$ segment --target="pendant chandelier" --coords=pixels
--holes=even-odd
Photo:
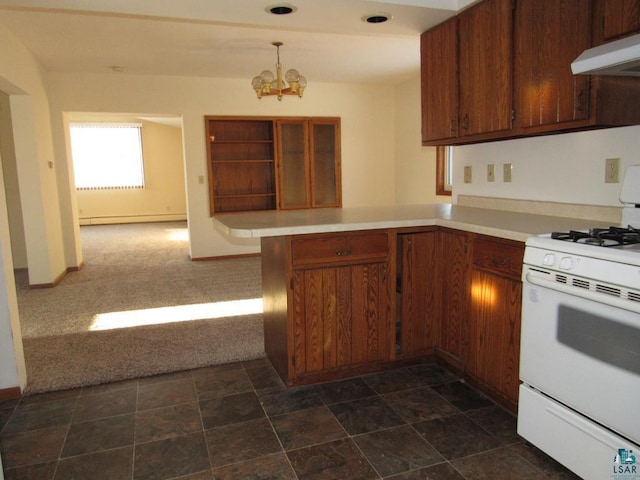
[[[279,49],[283,44],[282,42],[273,42],[272,44],[277,48],[277,55],[276,72],[275,76],[271,71],[265,70],[259,75],[253,78],[252,85],[259,99],[265,96],[272,96],[276,95],[281,102],[283,95],[296,95],[302,98],[304,89],[307,84],[306,78],[293,68],[287,71],[283,80],[282,70],[282,66],[280,62]]]

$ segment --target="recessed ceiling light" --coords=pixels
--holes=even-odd
[[[272,5],[265,8],[265,12],[276,15],[287,15],[295,12],[298,9],[294,6],[289,4],[279,4],[275,5]]]
[[[389,14],[385,13],[375,13],[377,14],[367,15],[362,18],[364,22],[372,24],[377,24],[386,22],[392,18],[393,17]]]

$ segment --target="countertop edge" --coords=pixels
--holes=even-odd
[[[255,238],[381,229],[438,226],[523,242],[529,237],[561,230],[593,228],[601,223],[596,221],[472,207],[464,207],[434,204],[390,207],[375,209],[336,209],[332,212],[305,211],[253,213],[248,215],[241,214],[213,217],[215,228],[223,234],[237,238]]]

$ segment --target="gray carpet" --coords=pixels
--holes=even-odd
[[[169,309],[168,316],[163,314],[163,307],[195,306],[261,298],[261,273],[259,257],[193,262],[189,259],[186,222],[83,226],[81,232],[85,265],[79,272],[69,273],[57,287],[49,289],[29,289],[24,273],[17,274],[18,300],[28,378],[27,393],[64,389],[241,360],[264,357],[262,313],[243,313],[236,304],[231,304],[230,315],[216,313],[207,308],[204,317],[181,308]],[[142,326],[126,326],[131,319]]]

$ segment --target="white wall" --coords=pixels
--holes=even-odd
[[[0,26],[0,90],[9,96],[13,141],[19,188],[30,280],[34,283],[49,283],[65,270],[66,262],[58,198],[56,171],[53,153],[50,112],[44,78],[41,67],[30,52],[7,30]],[[9,234],[8,209],[4,186],[5,181],[2,177],[0,197],[0,249],[2,257],[0,272],[0,372],[0,388],[22,387],[26,386],[26,372],[22,347]]]
[[[2,169],[0,167],[0,390],[19,386],[22,390],[26,385],[26,368],[24,359],[17,301],[9,234],[9,225],[3,175]]]
[[[521,139],[458,147],[454,148],[454,195],[470,195],[604,206],[620,206],[619,199],[620,184],[604,184],[605,158],[621,158],[620,179],[627,165],[640,164],[640,126],[626,127]],[[513,163],[513,183],[502,183],[502,167],[504,163]],[[494,162],[496,169],[496,180],[493,184],[486,181],[486,165]],[[463,169],[465,165],[472,165],[473,180],[471,184],[463,184]]]
[[[400,204],[437,203],[448,203],[452,200],[450,196],[436,196],[436,147],[422,147],[421,142],[421,87],[419,73],[413,79],[395,88],[395,164],[395,203]]]
[[[11,248],[14,268],[26,269],[28,265],[22,208],[21,204],[17,166],[15,154],[10,106],[10,96],[0,92],[0,154],[5,182],[4,182],[7,201],[9,228],[11,239]]]
[[[110,73],[102,75],[90,74],[67,74],[51,73],[49,85],[53,123],[62,122],[64,112],[102,112],[172,114],[182,116],[188,215],[192,257],[198,258],[254,252],[259,250],[257,241],[231,241],[217,231],[209,214],[207,186],[198,183],[198,176],[207,177],[207,168],[204,115],[305,116],[341,116],[343,205],[347,207],[384,205],[394,202],[394,88],[375,86],[314,83],[311,78],[303,99],[287,96],[279,103],[276,98],[257,99],[248,80],[145,76]],[[56,154],[60,159],[66,156],[63,143],[58,143]]]

